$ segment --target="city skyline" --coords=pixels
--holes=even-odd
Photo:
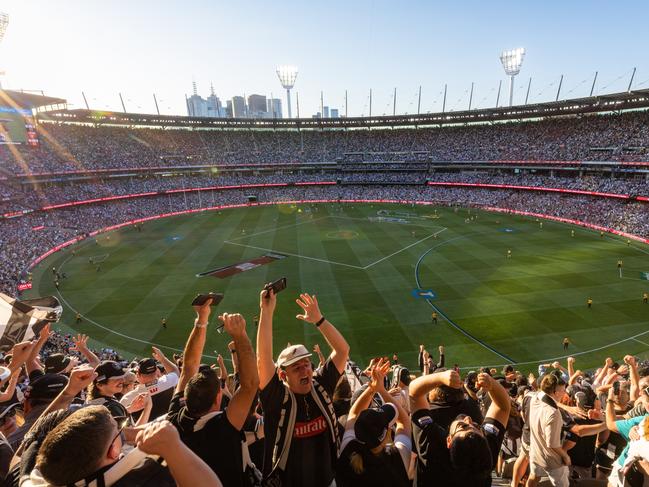
[[[187,114],[185,95],[191,96],[191,81],[195,80],[205,95],[211,82],[221,101],[253,93],[282,100],[285,109],[285,93],[274,72],[279,65],[295,64],[300,72],[292,92],[294,117],[298,96],[302,118],[321,112],[321,105],[337,108],[341,116],[369,116],[369,90],[372,90],[372,115],[417,113],[419,87],[422,86],[421,113],[442,111],[444,85],[448,85],[446,111],[467,109],[473,82],[472,108],[494,107],[501,81],[500,106],[508,100],[508,81],[499,59],[502,50],[524,47],[527,54],[515,84],[514,104],[523,103],[531,76],[530,103],[553,100],[562,74],[561,99],[588,96],[596,70],[595,94],[626,91],[633,68],[637,67],[633,88],[649,88],[649,65],[642,49],[649,36],[642,23],[649,6],[641,2],[628,2],[616,9],[602,1],[570,3],[546,2],[542,7],[509,1],[493,6],[474,1],[452,4],[419,1],[397,8],[384,1],[360,0],[351,5],[335,0],[326,5],[317,3],[281,2],[272,5],[250,0],[231,4],[192,0],[180,7],[174,2],[145,0],[135,3],[118,0],[107,2],[71,0],[63,3],[40,0],[21,1],[9,0],[0,9],[9,14],[10,22],[0,49],[0,70],[7,73],[0,78],[4,88],[34,90],[68,99],[71,108],[83,108],[82,90],[93,109],[122,111],[120,92],[128,112],[155,113],[154,92],[162,114]],[[609,35],[611,26],[624,24],[626,28]],[[346,90],[350,107],[344,103]],[[392,105],[396,88],[396,108]],[[636,14],[628,16],[629,6]]]

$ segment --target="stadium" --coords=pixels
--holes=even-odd
[[[233,409],[250,388],[253,394],[240,430],[257,433],[263,426],[264,384],[283,383],[296,396],[281,364],[287,349],[302,343],[316,365],[320,347],[325,351],[317,370],[330,368],[345,347],[319,328],[334,328],[347,347],[342,374],[350,382],[345,414],[332,414],[342,432],[350,433],[341,416],[360,420],[372,397],[385,407],[382,380],[387,373],[398,417],[407,408],[407,428],[398,418],[394,442],[406,432],[415,460],[406,468],[410,485],[473,485],[478,477],[458,475],[458,480],[431,484],[421,438],[424,423],[415,415],[417,399],[435,405],[446,400],[427,395],[432,386],[462,389],[463,399],[442,406],[454,411],[443,432],[451,432],[465,401],[475,400],[485,416],[508,428],[498,462],[487,467],[488,485],[514,485],[530,475],[527,485],[563,485],[549,465],[527,471],[526,453],[506,419],[524,416],[524,398],[544,388],[548,375],[573,388],[560,397],[566,415],[602,429],[575,432],[569,439],[590,453],[588,465],[575,453],[572,464],[598,473],[580,477],[571,470],[571,485],[605,485],[621,471],[595,455],[608,449],[616,460],[629,439],[618,420],[649,401],[646,379],[649,347],[649,89],[628,90],[534,103],[430,113],[307,118],[203,117],[72,108],[65,97],[0,89],[0,290],[5,296],[2,381],[13,388],[0,402],[0,420],[16,403],[13,389],[32,390],[34,368],[50,376],[48,360],[60,353],[83,364],[67,385],[96,370],[75,396],[93,404],[91,388],[106,361],[135,378],[151,398],[161,387],[160,374],[180,376],[201,363],[216,364]],[[234,475],[192,442],[170,413],[168,417],[189,447],[182,461],[204,474],[205,485],[256,485]],[[198,352],[191,348],[192,299],[206,292],[222,293]],[[242,340],[221,312],[243,314],[259,372],[247,384]],[[264,342],[265,317],[264,286],[286,277],[286,289],[277,292],[271,343]],[[266,431],[266,443],[276,438],[276,451],[249,451],[266,482],[273,477],[279,438]],[[137,418],[127,404],[133,435],[123,440],[166,459],[167,451],[149,445],[136,427],[159,428]],[[161,371],[153,384],[139,378],[152,351]],[[372,485],[358,472],[344,474],[336,472],[337,485]],[[33,325],[45,296],[59,315]],[[33,355],[14,368],[22,340],[32,340]],[[42,447],[36,472],[44,477],[80,480],[51,474]],[[315,296],[324,314],[309,327],[309,296]],[[178,465],[167,459],[177,485],[193,485],[199,474],[182,483]],[[318,485],[315,474],[292,481],[296,485]],[[0,427],[15,452],[27,430],[16,441]],[[504,408],[499,389],[511,394],[512,404]],[[63,386],[46,404],[66,396]],[[199,328],[205,307],[195,306]],[[583,405],[592,387],[595,404]],[[271,355],[271,375],[261,363]],[[28,317],[16,332],[19,312]],[[18,413],[29,423],[29,407]]]

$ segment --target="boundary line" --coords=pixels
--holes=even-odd
[[[66,300],[58,289],[57,289],[56,293],[64,304],[75,313],[77,313],[88,322],[108,332],[122,337],[131,340],[141,343],[154,346],[158,348],[162,348],[176,352],[182,352],[184,350],[156,343],[133,337],[127,335],[102,325],[83,314],[82,314]],[[70,260],[71,256],[69,256],[59,267],[61,270],[65,264]],[[204,357],[214,359],[218,358],[216,356],[206,355],[201,355]],[[224,360],[230,361],[232,360],[223,356]],[[66,325],[73,329],[70,325]]]
[[[451,326],[464,335],[512,364],[517,362],[506,355],[498,351],[480,339],[470,333],[450,319],[449,316],[433,303],[430,299],[426,298],[426,302],[448,322]],[[421,286],[419,276],[419,267],[424,258],[432,251],[450,242],[466,238],[472,234],[466,235],[458,236],[434,246],[429,249],[421,255],[415,267],[415,279],[417,287],[421,290]]]

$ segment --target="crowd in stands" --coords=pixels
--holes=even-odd
[[[18,343],[3,357],[0,372],[0,485],[34,487],[73,485],[134,486],[410,486],[419,487],[516,486],[642,486],[649,476],[649,364],[631,355],[602,358],[602,366],[590,371],[580,370],[576,358],[539,364],[537,373],[522,373],[514,365],[463,372],[440,345],[430,349],[420,344],[418,364],[402,364],[398,356],[374,358],[368,365],[353,362],[353,351],[311,293],[279,300],[269,284],[260,291],[257,328],[251,327],[242,315],[224,310],[215,318],[209,298],[198,302],[192,327],[189,305],[187,310],[188,334],[183,353],[169,357],[153,346],[151,356],[126,360],[110,349],[93,350],[86,335],[62,335],[46,324],[33,341]],[[289,344],[276,355],[273,339],[273,318],[277,306],[296,306],[298,320],[317,331],[313,350],[300,343]],[[221,356],[214,365],[202,362],[208,329],[221,325],[230,338],[228,364]]]
[[[494,184],[579,190],[636,196],[649,194],[649,183],[648,179],[615,178],[596,176],[574,177],[527,174],[503,174],[485,171],[439,172],[374,171],[325,172],[321,171],[279,171],[260,174],[236,174],[223,173],[207,176],[145,177],[98,180],[89,182],[54,183],[37,185],[25,184],[21,186],[0,185],[0,214],[31,209],[35,210],[45,207],[69,202],[116,196],[197,188],[222,187],[245,185],[305,182],[329,182],[373,184],[424,184],[428,181],[474,184]]]
[[[218,164],[254,164],[300,162],[373,161],[480,161],[503,160],[560,160],[569,161],[592,160],[646,160],[649,143],[649,129],[646,111],[618,115],[598,115],[520,123],[507,123],[410,129],[302,131],[186,130],[142,129],[43,123],[38,126],[40,148],[18,148],[0,147],[0,168],[19,173],[64,171],[68,170]]]

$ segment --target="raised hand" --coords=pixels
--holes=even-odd
[[[85,364],[74,368],[71,370],[68,383],[66,387],[67,391],[74,395],[79,393],[93,382],[97,375],[92,366]]]
[[[157,361],[160,363],[164,363],[165,355],[161,352],[159,348],[152,346],[152,357]]]
[[[457,371],[451,369],[444,372],[438,373],[441,375],[443,383],[447,386],[456,389],[461,389],[463,384],[459,374]],[[488,375],[487,373],[483,375]]]
[[[212,300],[211,298],[206,300],[204,304],[199,306],[197,305],[193,306],[193,308],[197,314],[197,320],[199,324],[205,324],[208,322],[211,311],[211,306]]]
[[[306,293],[300,294],[300,298],[296,299],[296,303],[302,308],[303,312],[304,313],[296,315],[296,318],[303,321],[314,324],[318,322],[322,318],[322,314],[320,311],[316,296],[314,295],[312,296]]]
[[[481,373],[477,375],[476,386],[482,389],[487,392],[491,390],[496,382],[493,377],[486,373]]]
[[[25,341],[14,345],[11,351],[12,358],[11,361],[11,365],[15,365],[15,367],[19,367],[26,361],[35,345],[35,342]]]
[[[238,336],[245,334],[246,328],[246,324],[245,320],[242,315],[238,314],[231,314],[225,313],[219,316],[219,320],[224,323],[224,329],[231,337]]]
[[[170,453],[180,442],[179,434],[176,428],[168,421],[163,421],[150,423],[146,428],[138,433],[136,439],[136,446],[145,453],[164,457]]]
[[[382,359],[372,367],[371,374],[371,379],[370,386],[373,390],[377,391],[381,391],[385,389],[385,384],[384,380],[390,369],[390,361],[386,359]]]
[[[275,293],[273,289],[269,287],[264,287],[260,293],[260,309],[264,311],[272,313],[276,306],[276,297]]]
[[[637,367],[637,362],[635,357],[631,355],[626,355],[624,358],[624,362],[630,367]]]
[[[78,334],[72,338],[74,344],[70,349],[70,351],[74,351],[81,352],[81,350],[87,349],[88,336],[84,334]]]

